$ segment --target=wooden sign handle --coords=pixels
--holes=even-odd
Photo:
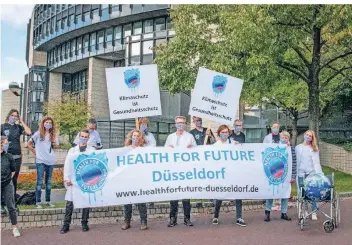
[[[207,130],[208,131],[211,127],[212,121],[208,121]],[[208,135],[206,135],[204,141],[204,143],[202,144],[206,145],[208,140]]]
[[[135,117],[136,129],[139,130],[139,121],[138,116],[136,119]]]

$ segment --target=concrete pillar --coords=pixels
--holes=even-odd
[[[91,57],[89,58],[88,79],[88,94],[87,101],[93,115],[97,118],[103,118],[108,119],[110,118],[109,113],[109,109],[107,88],[105,68],[109,68],[113,67],[113,61]]]
[[[4,123],[7,116],[10,110],[13,109],[19,110],[20,104],[19,96],[14,95],[9,89],[7,89],[0,92],[2,93],[1,100],[1,123]]]
[[[52,72],[50,72],[49,75],[49,79],[48,83],[49,87],[48,92],[48,102],[55,101],[61,98],[62,94],[62,73]]]

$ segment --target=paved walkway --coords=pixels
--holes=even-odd
[[[330,245],[334,244],[343,245],[351,245],[352,237],[352,199],[346,199],[341,202],[341,210],[342,222],[340,228],[334,230],[333,233],[327,234],[323,231],[322,224],[325,219],[320,213],[318,221],[310,221],[311,225],[307,227],[304,231],[300,231],[298,227],[296,218],[291,222],[279,220],[280,212],[273,212],[271,222],[266,224],[263,220],[263,212],[248,212],[244,213],[244,217],[249,227],[239,227],[234,224],[232,215],[228,214],[220,214],[220,224],[216,226],[212,225],[210,216],[202,216],[192,217],[195,227],[186,227],[182,224],[172,228],[166,228],[166,220],[150,220],[149,225],[150,229],[143,232],[139,230],[139,225],[137,221],[133,221],[131,229],[126,231],[120,229],[120,223],[115,225],[91,225],[91,230],[86,233],[82,233],[79,226],[74,226],[70,232],[64,235],[59,234],[59,227],[45,228],[38,228],[26,230],[22,230],[22,237],[16,239],[12,237],[11,231],[6,231],[2,232],[2,245],[55,245],[59,244],[70,245],[102,245],[115,244],[130,245],[134,244],[153,245],[184,245],[188,244],[201,245],[227,245],[231,244],[246,245]],[[297,209],[289,209],[289,215],[294,216]]]

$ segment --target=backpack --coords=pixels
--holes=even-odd
[[[35,191],[31,192],[27,192],[23,194],[23,195],[19,197],[16,204],[19,205],[34,205],[36,204],[36,200]]]

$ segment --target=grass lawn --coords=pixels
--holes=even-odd
[[[323,170],[324,174],[329,175],[333,172],[335,173],[335,184],[337,192],[352,192],[352,175],[346,174],[328,167],[323,166]],[[20,210],[35,209],[36,209],[35,205],[19,205],[18,207]],[[65,208],[66,202],[60,202],[56,203],[52,203],[55,205],[55,208]],[[296,184],[292,184],[292,196],[296,196],[296,190],[297,192]],[[44,210],[50,208],[45,205],[42,205]],[[190,200],[193,202],[200,201],[198,200]],[[206,202],[210,200],[208,200],[203,200],[203,202]]]

